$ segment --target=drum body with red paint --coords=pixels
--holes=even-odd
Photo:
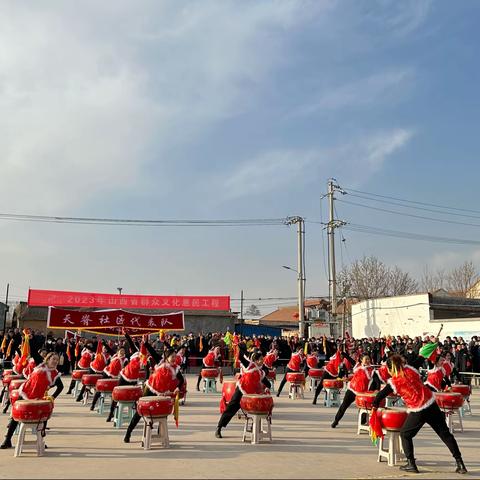
[[[140,397],[137,402],[137,410],[138,414],[144,417],[153,418],[158,418],[167,416],[171,414],[173,410],[173,402],[172,398],[165,396],[148,396],[144,397]]]
[[[18,422],[29,423],[35,423],[47,421],[51,416],[53,409],[53,403],[48,400],[16,400],[14,405],[12,407],[12,418]]]
[[[143,396],[143,389],[139,386],[134,385],[132,386],[129,385],[125,386],[118,386],[113,388],[112,395],[112,399],[117,402],[135,402]]]
[[[253,394],[251,395],[243,395],[240,403],[242,410],[248,413],[255,414],[263,414],[267,415],[271,413],[274,404],[272,396],[268,395]]]

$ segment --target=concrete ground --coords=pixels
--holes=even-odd
[[[447,449],[427,425],[415,439],[416,455],[421,474],[402,475],[400,469],[377,462],[377,448],[373,446],[367,434],[356,436],[357,409],[352,405],[338,428],[334,430],[329,427],[336,409],[311,405],[312,393],[308,393],[305,400],[294,401],[287,398],[287,391],[279,399],[275,398],[272,444],[253,445],[241,442],[243,422],[235,418],[224,432],[224,439],[215,439],[214,432],[219,416],[218,406],[220,395],[205,395],[194,391],[195,377],[187,376],[190,389],[186,407],[181,407],[180,426],[176,429],[172,419],[168,419],[171,447],[167,450],[155,449],[145,452],[141,447],[141,427],[137,427],[130,444],[123,444],[124,429],[118,431],[101,416],[78,403],[64,393],[57,400],[46,441],[48,448],[44,457],[39,458],[29,451],[17,459],[13,457],[13,450],[0,450],[0,478],[26,479],[47,478],[91,479],[110,478],[120,479],[141,478],[347,478],[460,478],[453,472],[454,464]],[[480,390],[476,389],[472,397],[474,416],[467,416],[464,421],[465,432],[456,434],[470,477],[480,477]],[[0,417],[0,430],[4,432],[9,417],[4,415]],[[67,389],[69,379],[63,379]]]

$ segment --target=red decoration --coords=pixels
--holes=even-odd
[[[132,335],[140,335],[157,332],[161,329],[166,330],[184,330],[184,312],[171,313],[160,315],[148,315],[128,312],[121,310],[105,310],[88,312],[49,307],[47,323],[47,328],[73,328],[106,335],[119,335],[122,331],[127,331]]]
[[[176,311],[181,310],[209,310],[230,311],[230,296],[165,296],[143,295],[123,295],[62,291],[29,289],[28,306],[46,306],[69,307],[125,309],[153,309],[172,310]]]

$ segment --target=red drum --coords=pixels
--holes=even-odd
[[[402,427],[409,413],[404,409],[385,409],[380,412],[382,424],[386,430],[390,430],[399,431]]]
[[[20,394],[18,390],[14,390],[10,392],[9,396],[11,404],[12,405],[19,399],[21,399]]]
[[[146,396],[138,399],[137,404],[137,410],[138,414],[144,417],[149,417],[156,418],[163,417],[167,416],[171,414],[173,410],[173,401],[170,397],[162,396]]]
[[[227,403],[230,401],[235,391],[237,382],[236,380],[232,380],[228,379],[230,380],[224,380],[222,388],[222,397],[225,401]]]
[[[288,372],[286,376],[286,380],[291,383],[294,384],[300,384],[305,382],[305,374],[301,372]]]
[[[114,388],[118,386],[120,380],[116,379],[108,379],[100,378],[96,383],[95,387],[98,392],[112,392]]]
[[[471,388],[469,385],[459,384],[452,384],[451,389],[452,392],[461,394],[465,397],[468,397],[471,393]]]
[[[335,389],[339,390],[342,389],[344,384],[342,380],[332,379],[325,379],[323,382],[323,387],[326,389]]]
[[[458,409],[462,407],[464,402],[464,397],[459,393],[438,392],[434,393],[436,401],[440,408],[447,410],[453,410]]]
[[[98,380],[103,378],[104,377],[100,374],[86,374],[82,376],[82,384],[86,386],[95,386]]]
[[[243,395],[241,399],[241,407],[245,412],[253,414],[270,414],[273,408],[274,403],[271,395],[251,394],[253,395]]]
[[[323,370],[321,369],[315,368],[311,368],[310,370],[309,368],[308,375],[309,377],[315,379],[321,379],[323,376]]]
[[[205,368],[201,370],[201,374],[202,378],[214,378],[218,377],[219,373],[219,372],[217,368]]]
[[[20,389],[19,388],[20,386],[27,381],[24,377],[23,379],[12,379],[9,385],[9,392],[11,392],[14,390]]]
[[[276,370],[269,370],[267,376],[268,379],[275,380],[276,378]]]
[[[356,394],[355,402],[358,408],[366,409],[367,410],[371,410],[373,407],[373,402],[376,396],[377,392],[363,392],[365,393],[360,393]],[[385,406],[385,400],[382,400],[381,405],[382,407]]]
[[[11,381],[13,380],[17,380],[24,379],[23,375],[10,374],[5,376],[4,376],[2,381],[4,386],[9,386]]]
[[[48,400],[17,400],[12,408],[12,418],[18,422],[29,423],[37,423],[47,421],[51,416],[53,409],[53,403]]]
[[[83,376],[84,375],[89,373],[89,370],[73,370],[72,373],[72,379],[77,380],[81,380]]]
[[[138,400],[143,394],[143,389],[139,386],[134,385],[132,386],[118,386],[113,388],[112,395],[112,399],[117,402],[134,402]]]
[[[144,381],[146,378],[146,370],[141,369],[139,372],[138,379],[140,381]]]

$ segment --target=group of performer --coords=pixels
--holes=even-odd
[[[392,355],[380,366],[373,366],[369,355],[357,355],[356,361],[348,352],[337,350],[323,366],[323,375],[315,390],[313,404],[316,404],[325,379],[335,379],[349,372],[353,371],[341,404],[330,427],[336,428],[350,405],[360,393],[378,391],[373,404],[376,409],[388,395],[395,393],[401,397],[409,413],[400,433],[403,449],[408,463],[400,468],[408,472],[418,472],[414,455],[413,438],[427,422],[449,449],[456,462],[456,473],[467,473],[457,442],[446,424],[444,415],[435,401],[434,392],[442,390],[451,384],[452,365],[448,358],[441,354],[429,364],[425,382],[418,370],[427,360],[420,355],[408,365],[405,358],[397,354]],[[141,370],[145,369],[147,373],[144,386],[144,396],[175,396],[185,390],[186,382],[180,367],[184,362],[181,347],[177,350],[168,347],[161,356],[145,338],[139,349],[127,333],[126,337],[132,353],[128,359],[122,347],[115,353],[100,342],[96,352],[88,345],[83,349],[77,363],[78,368],[110,378],[118,379],[120,385],[137,385]],[[264,356],[260,350],[248,351],[238,348],[237,360],[240,366],[240,373],[234,393],[219,420],[215,432],[216,438],[222,438],[222,431],[239,410],[243,394],[268,394],[271,384],[268,377],[278,361],[278,351],[274,347]],[[27,380],[19,387],[20,399],[33,400],[44,399],[50,389],[56,387],[52,397],[56,399],[64,387],[57,369],[59,357],[53,352],[44,356],[42,363],[37,366],[28,359],[17,359],[13,369],[16,374],[23,374]],[[311,368],[319,368],[319,354],[314,348],[307,356],[303,347],[299,346],[288,363],[285,376],[280,383],[276,397],[281,395],[289,372],[307,372]],[[217,368],[221,363],[220,349],[214,346],[203,360],[204,368]],[[18,423],[12,418],[9,422],[5,438],[0,448],[5,449],[13,447],[11,441]],[[142,417],[135,412],[125,433],[124,442],[129,443],[133,431]],[[112,421],[116,405],[113,400],[106,422]],[[94,409],[100,396],[98,392],[94,395],[90,409]],[[75,400],[80,401],[84,394],[84,387]],[[75,383],[73,379],[68,392],[72,391]],[[197,383],[197,390],[200,385],[201,375]]]

